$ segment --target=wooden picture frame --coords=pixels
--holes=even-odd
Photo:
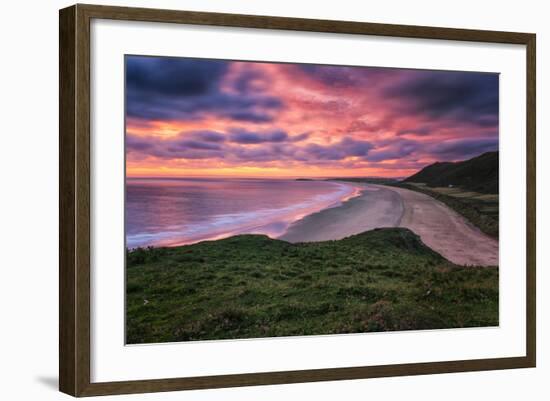
[[[60,234],[59,353],[60,357],[59,380],[60,391],[75,396],[87,396],[243,386],[367,378],[534,367],[536,362],[535,223],[535,117],[535,56],[536,34],[351,22],[259,16],[85,5],[77,5],[60,10],[59,18],[60,36],[60,92],[59,117],[60,125],[59,214]],[[91,352],[90,311],[90,96],[90,20],[100,19],[155,22],[300,31],[429,39],[526,45],[527,99],[526,139],[527,143],[527,200],[526,321],[526,356],[516,357],[373,366],[226,375],[92,383],[90,377]]]

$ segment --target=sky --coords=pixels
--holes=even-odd
[[[126,56],[126,137],[127,175],[131,177],[200,177],[217,176],[240,177],[332,177],[350,176],[405,177],[436,161],[459,161],[498,149],[498,73],[463,72],[231,61],[201,59],[134,56]]]

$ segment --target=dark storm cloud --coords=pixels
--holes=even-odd
[[[154,141],[148,138],[147,139],[135,136],[127,135],[126,138],[126,150],[129,152],[138,153],[142,153],[146,154],[151,152],[155,145]]]
[[[420,128],[415,128],[399,130],[396,134],[398,136],[408,135],[421,136],[426,136],[431,134],[432,130],[426,127],[418,127]]]
[[[261,81],[267,78],[260,72],[256,70],[247,70],[240,73],[233,83],[233,88],[240,93],[249,93],[254,91],[254,82],[259,80]]]
[[[441,160],[455,160],[461,158],[467,158],[478,155],[485,152],[498,150],[498,136],[493,137],[483,138],[474,138],[454,140],[449,140],[437,143],[426,147],[426,151],[436,156]]]
[[[204,142],[193,140],[185,140],[178,143],[178,146],[183,149],[189,149],[212,150],[221,150],[222,148],[219,144],[215,143],[208,142]]]
[[[376,147],[370,151],[365,159],[371,162],[381,162],[389,160],[404,160],[414,158],[419,155],[423,156],[427,155],[437,160],[457,160],[466,159],[490,151],[494,151],[498,150],[498,134],[493,137],[471,138],[447,140],[435,142],[429,141],[401,139],[389,141],[380,141],[376,143]]]
[[[160,57],[151,57],[129,56],[126,60],[126,69],[127,91],[136,92],[151,96],[195,96],[214,92],[222,78],[228,70],[229,65],[226,61]]]
[[[147,157],[151,157],[168,160],[169,159],[195,159],[224,158],[223,146],[216,143],[195,141],[197,140],[176,139],[159,141],[160,140],[150,137],[134,137],[131,142],[127,141],[127,151],[128,155],[142,158]]]
[[[168,159],[179,159],[183,158],[198,159],[214,157],[219,158],[230,158],[245,161],[247,156],[254,160],[270,158],[283,154],[290,157],[292,147],[285,146],[306,140],[309,136],[309,132],[296,135],[290,135],[282,130],[262,131],[254,132],[243,129],[233,129],[226,133],[205,130],[199,131],[182,132],[178,136],[167,139],[151,136],[139,136],[127,135],[126,146],[127,152],[130,154]],[[248,145],[254,145],[251,149]],[[268,146],[271,144],[279,146]]]
[[[208,114],[239,121],[256,123],[273,121],[275,112],[283,107],[282,101],[276,97],[254,93],[243,93],[235,94],[224,92],[221,88],[221,83],[229,69],[230,62],[215,60],[205,60],[178,58],[128,56],[126,60],[126,108],[128,117],[142,119],[163,120],[197,120]],[[246,83],[239,83],[242,88],[246,87]]]
[[[332,87],[348,87],[356,83],[356,78],[352,67],[340,67],[316,65],[305,65],[297,65],[296,68],[306,74],[310,78],[319,81],[325,85]]]
[[[481,127],[498,127],[499,123],[499,119],[498,114],[493,114],[495,115],[489,115],[481,116],[475,120],[475,124],[476,124]]]
[[[335,88],[355,88],[359,86],[365,89],[370,86],[376,84],[377,79],[382,79],[388,75],[388,69],[372,67],[339,66],[302,64],[300,65],[295,65],[296,70],[306,75],[310,78],[328,87]]]
[[[374,146],[371,142],[353,139],[345,136],[341,141],[326,145],[322,145],[313,143],[309,144],[304,147],[297,150],[296,155],[296,160],[308,162],[313,162],[325,160],[342,160],[348,157],[366,157],[369,152]]]
[[[222,116],[237,121],[249,122],[254,123],[264,123],[273,121],[273,116],[269,114],[265,113],[261,113],[250,111],[236,111],[230,112],[221,113]]]
[[[304,133],[297,135],[291,136],[286,132],[282,130],[276,130],[264,132],[254,132],[242,129],[231,129],[229,136],[229,141],[238,144],[253,144],[270,143],[293,142],[299,142],[309,138],[309,133]]]
[[[266,132],[252,132],[244,130],[234,130],[226,135],[213,131],[204,131],[188,132],[177,137],[163,140],[153,137],[144,137],[128,136],[126,144],[128,154],[142,157],[152,157],[164,159],[222,159],[233,162],[244,163],[279,161],[299,162],[307,164],[321,164],[332,161],[342,161],[352,157],[356,159],[376,163],[391,160],[403,160],[417,153],[432,155],[435,159],[448,160],[456,160],[477,155],[484,152],[498,150],[498,138],[464,139],[430,143],[408,140],[372,142],[346,137],[339,141],[329,144],[306,143],[300,146],[295,145],[306,138],[308,134],[290,135],[282,130]]]
[[[367,161],[378,162],[389,160],[394,160],[403,158],[410,155],[419,150],[422,145],[419,142],[408,140],[395,141],[395,142],[388,145],[383,144],[369,153],[367,157]]]
[[[283,131],[275,131],[263,133],[257,133],[244,130],[234,130],[230,135],[230,141],[234,143],[241,144],[255,144],[277,142],[285,142],[288,138],[288,134]]]
[[[221,133],[214,131],[196,131],[188,133],[185,134],[186,136],[194,138],[194,139],[206,142],[224,142],[226,139],[225,135]]]
[[[408,71],[407,79],[386,88],[383,94],[400,102],[398,107],[402,112],[422,114],[432,118],[448,117],[477,123],[483,126],[491,126],[498,122],[499,100],[499,79],[498,74],[462,72],[416,71]]]
[[[128,154],[142,157],[152,157],[166,159],[206,159],[210,158],[221,159],[244,163],[273,161],[277,160],[298,161],[309,163],[314,163],[333,160],[343,160],[349,157],[358,157],[366,160],[369,153],[375,146],[370,142],[357,140],[347,137],[332,144],[322,145],[309,143],[301,146],[296,146],[297,143],[308,138],[309,134],[290,135],[283,131],[260,132],[256,133],[243,130],[235,131],[225,135],[223,140],[217,136],[215,132],[194,132],[182,134],[174,138],[160,140],[155,137],[144,137],[128,136],[126,145]]]
[[[276,146],[272,144],[266,144],[252,148],[240,146],[233,146],[227,154],[227,158],[231,161],[243,164],[268,162],[282,160],[286,160],[292,150],[286,146],[282,145]]]

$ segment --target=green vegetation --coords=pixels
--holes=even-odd
[[[405,179],[405,182],[425,183],[428,187],[445,187],[454,186],[479,193],[494,194],[498,194],[499,164],[499,152],[488,152],[474,158],[460,162],[438,162],[430,165],[424,168],[417,173]]]
[[[390,183],[386,184],[413,190],[424,193],[440,201],[463,216],[483,232],[495,238],[499,237],[499,213],[498,182],[499,152],[488,152],[463,162],[440,162],[434,163],[424,168],[415,174],[398,183]]]
[[[498,267],[467,268],[455,266],[423,244],[413,232],[399,227],[370,231],[338,241],[293,244],[259,235],[242,235],[220,240],[179,247],[138,249],[127,252],[127,342],[134,343],[308,335],[401,330],[491,326],[498,325]]]
[[[440,201],[460,214],[487,235],[498,238],[499,234],[499,198],[497,194],[487,194],[475,192],[456,187],[436,187],[432,188],[423,183],[414,183],[402,182],[402,183],[392,185],[424,193]]]

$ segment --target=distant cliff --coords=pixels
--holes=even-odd
[[[404,182],[411,182],[424,183],[431,187],[455,186],[481,193],[497,194],[499,187],[499,152],[488,152],[471,159],[459,162],[436,162],[424,168],[415,174],[405,179]]]

